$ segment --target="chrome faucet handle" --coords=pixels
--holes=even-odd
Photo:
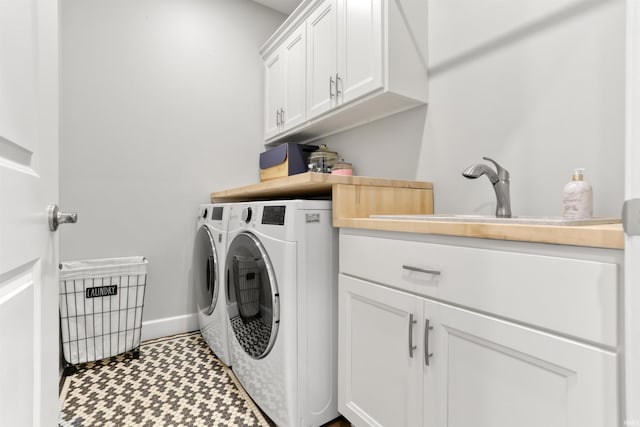
[[[503,180],[508,181],[510,176],[508,171],[497,163],[496,161],[488,157],[483,157],[483,159],[489,161],[494,164],[496,168],[497,174],[500,180]]]

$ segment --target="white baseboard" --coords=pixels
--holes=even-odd
[[[195,313],[172,317],[146,321],[142,322],[142,341],[159,338],[182,333],[194,331],[199,329],[197,314]]]

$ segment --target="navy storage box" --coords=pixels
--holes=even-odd
[[[308,160],[310,153],[317,150],[318,146],[290,143],[285,143],[260,154],[260,177],[261,181],[265,181],[297,174],[308,171]]]

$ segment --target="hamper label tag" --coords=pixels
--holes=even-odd
[[[112,285],[108,286],[96,287],[86,288],[86,298],[90,298],[110,296],[117,295],[117,285]]]

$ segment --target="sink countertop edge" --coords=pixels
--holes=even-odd
[[[571,226],[516,224],[511,223],[505,224],[480,222],[444,221],[428,221],[397,219],[350,218],[334,218],[334,226],[340,228],[353,228],[416,233],[445,235],[465,237],[529,242],[613,249],[624,249],[624,234],[621,224],[603,224],[599,225]]]

